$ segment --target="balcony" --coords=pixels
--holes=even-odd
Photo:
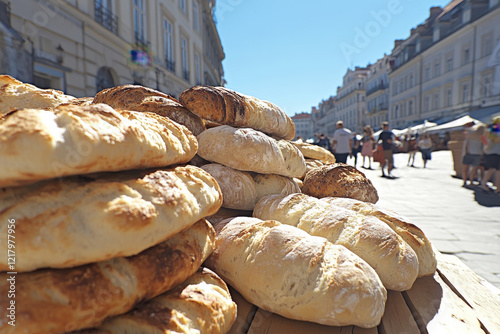
[[[113,15],[111,11],[110,11],[106,8],[102,6],[103,5],[95,1],[95,21],[107,29],[115,34],[118,34],[118,19],[116,15]]]
[[[380,90],[384,90],[389,88],[389,85],[387,84],[381,83],[376,86],[368,90],[367,90],[366,94],[367,96],[372,94]]]
[[[166,59],[165,60],[165,66],[170,72],[175,73],[175,61],[169,60],[168,58]]]
[[[134,34],[135,42],[135,44],[143,50],[148,50],[150,42],[148,40],[147,41],[143,35],[136,31]]]

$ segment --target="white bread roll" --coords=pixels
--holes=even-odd
[[[386,289],[400,291],[409,290],[417,277],[418,271],[418,261],[414,250],[397,234],[388,226],[377,218],[360,214],[354,211],[331,205],[313,197],[302,194],[294,194],[289,196],[273,195],[265,197],[256,205],[253,216],[265,220],[276,220],[299,228],[314,236],[320,236],[335,244],[344,246],[360,257],[375,269]]]
[[[193,158],[197,149],[197,140],[188,129],[166,118],[153,113],[149,113],[115,110],[104,103],[87,106],[66,105],[58,107],[53,111],[38,109],[22,109],[7,115],[0,122],[0,160],[2,164],[0,171],[0,187],[20,185],[46,179],[97,172],[160,167],[187,162]]]
[[[295,145],[301,152],[306,159],[318,160],[325,164],[335,163],[336,161],[334,154],[324,148],[320,146],[303,142],[292,141],[291,143]]]
[[[250,302],[266,310],[292,319],[308,321],[334,326],[355,325],[362,327],[373,327],[378,325],[383,314],[387,293],[375,271],[364,261],[344,247],[332,244],[323,238],[312,236],[297,228],[274,221],[263,221],[255,218],[239,217],[219,222],[215,227],[217,233],[215,250],[205,263],[210,268],[217,272],[226,282],[237,290]]]
[[[304,158],[298,149],[289,142],[285,140],[277,140],[270,137],[261,132],[248,128],[239,129],[225,125],[208,129],[197,136],[199,148],[198,153],[203,159],[221,164],[242,171],[251,171],[263,174],[276,174],[289,177],[301,177],[305,174],[306,168]]]
[[[9,221],[15,219],[16,249],[16,271],[23,272],[46,267],[61,268],[101,261],[114,257],[134,255],[170,237],[193,224],[199,219],[217,212],[223,202],[220,189],[214,178],[199,168],[192,166],[187,166],[152,172],[110,174],[92,182],[81,178],[66,179],[62,182],[56,181],[41,182],[30,186],[9,188],[0,193],[0,235],[6,239]],[[0,271],[8,271],[7,247],[0,247]]]
[[[295,137],[295,125],[291,118],[280,108],[273,103],[242,94],[223,87],[203,86],[195,86],[184,91],[179,97],[180,102],[188,109],[202,118],[210,120],[221,124],[230,125],[236,127],[252,128],[268,134],[277,136],[281,138],[290,140]]]
[[[393,211],[382,208],[377,205],[348,198],[322,198],[321,200],[334,205],[353,210],[361,214],[373,216],[379,219],[385,223],[413,248],[417,256],[419,264],[418,277],[432,275],[436,272],[437,262],[431,243],[420,228],[415,225],[407,218]]]
[[[164,333],[168,334],[181,333],[227,333],[236,319],[236,304],[232,301],[230,293],[224,281],[208,268],[200,268],[197,272],[175,288],[139,306],[128,313],[111,318],[97,328],[81,331],[77,334],[118,334],[129,333],[152,334]]]
[[[165,292],[181,283],[198,270],[205,259],[212,251],[214,246],[215,232],[210,224],[203,219],[188,229],[157,245],[135,256],[115,258],[102,262],[66,269],[43,269],[28,273],[17,274],[15,278],[16,327],[7,324],[8,307],[0,307],[0,333],[5,334],[42,334],[61,333],[99,325],[105,318],[127,312],[140,302],[151,299]],[[2,298],[6,298],[9,290],[8,274],[0,274],[0,291]]]
[[[253,210],[257,202],[264,196],[272,194],[288,194],[300,192],[300,189],[294,180],[283,176],[272,174],[259,174],[243,172],[223,165],[213,163],[204,165],[201,168],[203,169],[215,178],[221,188],[223,196],[223,202],[222,206],[226,208],[240,210]]]
[[[24,83],[8,75],[0,75],[0,115],[9,113],[14,110],[18,110],[26,108],[53,108],[62,103],[67,103],[75,99],[74,97],[64,94],[62,91],[50,89],[41,89],[33,85]]]

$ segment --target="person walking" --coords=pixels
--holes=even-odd
[[[357,163],[358,154],[361,150],[361,145],[360,138],[359,140],[356,132],[352,132],[352,141],[351,158],[354,158],[354,167],[356,167]]]
[[[369,125],[366,125],[363,131],[363,136],[361,140],[362,149],[361,150],[361,155],[363,158],[362,164],[362,168],[365,168],[372,169],[371,164],[372,159],[373,155],[373,144],[374,142],[373,131]],[[365,161],[366,157],[368,161],[368,167],[365,167]]]
[[[334,133],[333,137],[334,149],[334,153],[337,163],[346,163],[349,155],[351,151],[352,143],[351,130],[344,128],[343,121],[339,121],[336,123],[337,129]]]
[[[379,135],[378,142],[381,142],[384,153],[384,162],[381,166],[382,172],[382,177],[389,178],[393,178],[391,172],[394,166],[393,153],[394,140],[395,136],[393,132],[389,130],[389,123],[385,121],[382,124],[383,131]],[[387,174],[383,171],[387,165]]]
[[[420,148],[422,156],[423,162],[423,167],[426,168],[427,162],[429,160],[431,160],[432,142],[431,138],[430,137],[427,133],[424,133],[422,137],[418,142],[418,147]]]
[[[483,124],[477,124],[472,127],[469,133],[466,138],[464,150],[464,155],[462,161],[463,166],[462,171],[463,187],[467,187],[467,181],[470,177],[470,186],[473,186],[473,182],[475,181],[483,152],[486,138],[485,135],[486,126]]]
[[[409,138],[408,141],[408,148],[409,156],[407,166],[414,167],[415,167],[414,164],[416,154],[418,150],[418,146],[417,144],[418,138],[419,137],[408,134],[407,137]]]
[[[321,133],[319,137],[319,138],[315,144],[319,146],[324,148],[333,153],[329,138],[327,137],[322,133]]]
[[[495,172],[494,181],[494,185],[496,189],[494,194],[500,194],[500,117],[496,117],[493,122],[489,129],[489,133],[487,137],[487,144],[484,150],[485,154],[484,158],[485,160],[485,167],[486,171],[483,178],[481,182],[481,189],[485,191],[489,191],[487,184]]]

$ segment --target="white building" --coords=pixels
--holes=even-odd
[[[314,130],[314,126],[313,119],[311,113],[307,113],[303,113],[297,114],[291,117],[295,125],[295,139],[301,137],[304,141],[308,139],[313,138]]]
[[[381,127],[381,123],[388,120],[389,97],[389,79],[388,74],[390,73],[393,62],[391,56],[384,55],[384,57],[380,59],[374,64],[370,66],[370,72],[366,82],[366,99],[367,113],[365,122],[373,128],[371,129],[377,129]]]

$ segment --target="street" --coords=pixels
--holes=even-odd
[[[450,151],[432,152],[432,160],[428,162],[426,169],[422,168],[423,164],[420,152],[416,155],[415,164],[416,168],[407,166],[408,154],[404,153],[394,154],[395,168],[392,173],[396,177],[392,179],[382,178],[379,163],[372,163],[372,170],[362,168],[362,156],[358,155],[357,168],[364,173],[371,180],[378,192],[380,198],[377,204],[383,207],[397,212],[411,219],[413,223],[422,229],[436,249],[443,253],[455,255],[477,274],[500,289],[500,196],[484,192],[478,189],[469,189],[461,187],[462,180],[454,177],[452,156]],[[354,160],[349,157],[348,164],[353,164]]]

